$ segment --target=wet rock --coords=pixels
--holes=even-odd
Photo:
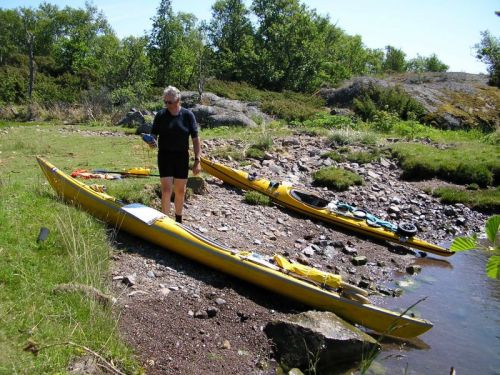
[[[421,272],[421,266],[417,265],[411,265],[407,267],[406,268],[406,272],[411,275],[416,274]]]
[[[270,322],[265,326],[264,331],[269,338],[274,342],[277,356],[280,362],[291,368],[296,367],[302,369],[310,368],[311,352],[317,359],[316,368],[317,373],[327,373],[340,364],[348,363],[362,359],[364,353],[374,350],[378,350],[380,346],[374,339],[330,312],[308,311],[288,318]]]

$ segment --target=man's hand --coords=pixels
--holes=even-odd
[[[200,159],[199,158],[195,158],[195,159],[192,170],[194,176],[198,175],[200,173],[201,169]]]
[[[143,133],[141,136],[144,141],[152,148],[156,148],[157,147],[157,143],[155,137],[150,134]]]

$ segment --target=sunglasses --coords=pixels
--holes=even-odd
[[[167,104],[174,104],[178,102],[178,100],[173,101],[165,100],[164,99],[164,103]]]

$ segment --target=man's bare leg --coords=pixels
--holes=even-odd
[[[173,182],[173,177],[163,177],[160,179],[161,185],[161,193],[162,211],[164,214],[169,215],[170,211],[170,205],[172,192]]]
[[[183,207],[185,196],[186,191],[187,179],[174,179],[174,190],[175,194],[174,201],[176,221],[182,223],[182,215]]]

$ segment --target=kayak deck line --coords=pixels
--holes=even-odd
[[[388,229],[388,222],[382,221],[382,225],[368,224],[362,218],[346,216],[340,212],[331,210],[329,206],[331,202],[315,195],[299,191],[291,186],[286,185],[263,178],[259,178],[247,172],[235,169],[201,157],[202,168],[208,173],[220,179],[225,182],[246,190],[255,190],[266,195],[277,204],[310,217],[354,231],[381,240],[386,240],[427,252],[443,256],[450,256],[455,253],[440,246],[428,242],[413,236],[399,235],[395,232]],[[299,196],[306,196],[317,201],[304,202]],[[357,209],[364,212],[366,217],[367,210]]]
[[[161,217],[148,222],[123,209],[127,205],[108,194],[93,190],[89,186],[67,175],[39,156],[38,162],[49,183],[63,200],[84,209],[93,215],[122,230],[210,267],[318,309],[331,311],[343,318],[377,332],[404,338],[416,337],[434,326],[429,321],[375,306],[361,294],[358,300],[349,298],[349,294],[360,292],[359,288],[345,284],[336,289],[289,271],[273,263],[273,259],[252,251],[240,251],[232,249],[209,238],[195,229],[184,224],[180,224],[167,217]],[[151,208],[152,211],[146,210],[152,213],[159,212]]]

